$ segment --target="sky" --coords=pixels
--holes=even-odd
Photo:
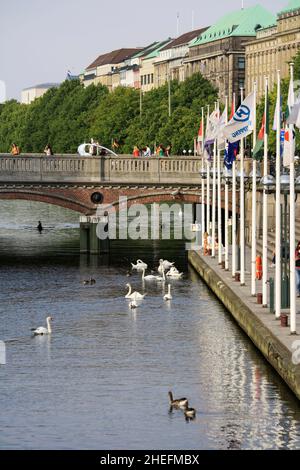
[[[192,23],[195,29],[213,24],[225,13],[242,7],[242,0],[215,0],[211,2],[204,0],[152,0],[148,1],[136,0],[0,0],[1,27],[0,32],[0,89],[5,82],[7,98],[20,99],[22,89],[41,83],[52,82],[60,82],[65,79],[68,70],[77,75],[82,71],[101,54],[123,47],[143,47],[156,40],[161,40],[177,36],[177,14],[179,14],[179,34],[192,30]],[[245,7],[260,4],[275,14],[288,4],[288,0],[244,0]]]

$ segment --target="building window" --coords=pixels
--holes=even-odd
[[[243,70],[245,69],[245,58],[243,57],[239,57],[238,60],[238,69]]]
[[[244,88],[245,84],[245,79],[243,78],[239,78],[238,81],[238,85],[239,89]]]
[[[146,83],[150,84],[150,74],[148,74],[148,82]]]
[[[151,74],[151,82],[153,85],[154,81],[154,74]]]

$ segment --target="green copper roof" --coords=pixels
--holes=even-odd
[[[167,40],[157,43],[157,45],[154,50],[144,57],[145,60],[154,58],[158,57],[159,53],[160,50],[165,46],[172,41],[174,40],[170,38],[169,38]]]
[[[286,13],[296,9],[299,9],[300,7],[300,0],[290,0],[286,8],[285,8],[278,14]]]
[[[255,36],[257,28],[276,23],[276,18],[264,8],[259,5],[256,6],[237,11],[227,14],[214,25],[209,28],[200,36],[191,43],[189,47],[203,44],[229,37],[238,36],[244,37],[245,36]]]

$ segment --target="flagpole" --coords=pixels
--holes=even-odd
[[[229,186],[226,181],[225,188],[225,270],[228,271],[229,269],[229,235],[228,231],[229,227]],[[226,105],[225,103],[226,113],[225,124],[229,123],[228,122],[228,97],[226,97]],[[226,148],[226,138],[225,140],[225,150]]]
[[[236,270],[236,160],[234,159],[232,167],[232,274],[233,278],[235,278]],[[236,109],[236,99],[235,92],[233,95],[234,109]]]
[[[251,295],[256,297],[256,255],[257,245],[256,240],[257,232],[256,228],[257,218],[256,199],[257,193],[257,161],[253,157],[253,166],[252,171],[253,175],[252,180],[252,232],[251,243],[252,247],[251,258]],[[257,94],[257,84],[255,80],[253,88],[254,90],[254,113],[253,148],[252,153],[255,148],[257,137],[257,129],[256,131],[257,123],[257,114],[256,110]]]
[[[292,335],[296,335],[296,290],[295,256],[295,175],[294,152],[293,138],[294,130],[294,125],[290,123],[289,127],[290,143],[291,141],[290,150],[290,327]],[[290,63],[290,78],[293,86],[294,80],[294,63]],[[294,105],[293,101],[292,105]]]
[[[268,303],[267,297],[268,291],[268,287],[267,283],[268,279],[268,194],[264,185],[263,200],[263,264],[263,276],[262,281],[263,307],[266,308]],[[265,184],[268,174],[268,144],[267,123],[268,115],[267,117],[268,89],[268,79],[266,76],[265,81],[265,118],[264,141],[264,182]]]
[[[218,169],[218,197],[217,201],[218,207],[218,260],[220,266],[222,263],[222,249],[223,245],[222,240],[222,206],[221,189],[222,191],[221,184],[221,152],[218,148],[218,155],[217,159]],[[226,96],[225,113],[225,121],[224,125],[226,123],[228,111],[227,110],[227,98]],[[221,125],[223,125],[223,118],[222,121]]]
[[[213,184],[212,205],[212,257],[215,258],[216,254],[215,246],[216,230],[216,177],[217,155],[217,138],[215,138],[214,143],[213,165]],[[216,105],[216,110],[218,110],[219,106],[219,102],[217,102]]]
[[[201,185],[201,220],[202,240],[202,247],[204,246],[204,242],[205,224],[205,181],[203,175],[204,177],[204,109],[202,106],[202,144],[201,142],[202,148],[202,157],[201,172],[202,176]]]
[[[207,208],[206,206],[207,211],[206,218],[207,218],[206,225],[207,232],[210,236],[210,163],[207,158]],[[208,130],[208,126],[210,111],[210,107],[208,104],[207,124],[207,128]]]
[[[278,320],[281,315],[281,287],[282,281],[281,262],[281,81],[280,72],[278,69],[277,80],[277,103],[276,108],[277,112],[276,117],[276,222],[275,220],[276,232],[275,271],[275,315]]]
[[[244,137],[241,141],[240,164],[240,282],[241,286],[245,286],[245,191],[244,168],[244,152],[245,142]],[[243,102],[244,98],[243,92],[243,88],[241,88],[241,103]]]

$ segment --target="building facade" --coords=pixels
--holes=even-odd
[[[256,39],[249,41],[246,45],[246,90],[248,91],[252,89],[255,80],[257,83],[258,97],[263,96],[265,87],[265,77],[269,77],[269,88],[272,89],[277,82],[277,71],[280,70],[282,79],[289,76],[289,64],[300,49],[300,0],[291,0],[285,10],[278,13],[277,20],[266,27],[257,31]]]
[[[173,80],[184,81],[185,79],[183,60],[187,57],[189,50],[189,43],[203,33],[208,28],[203,28],[201,29],[192,31],[184,34],[172,41],[161,49],[154,63],[154,84],[156,88],[163,85],[170,79]]]
[[[188,77],[197,72],[199,72],[212,83],[215,87],[219,89],[219,96],[222,101],[228,96],[230,102],[234,92],[238,96],[240,88],[244,88],[246,75],[245,68],[245,44],[256,36],[256,31],[260,28],[270,24],[274,21],[274,16],[264,8],[258,5],[257,6],[239,10],[235,12],[227,14],[218,22],[209,28],[191,43],[189,47],[189,56],[184,60],[185,68],[185,76]]]
[[[59,86],[59,84],[57,83],[48,83],[44,84],[41,84],[31,87],[22,90],[21,95],[21,103],[24,104],[29,104],[35,100],[36,99],[44,95],[49,89],[54,88]]]
[[[116,50],[106,54],[99,56],[93,63],[88,66],[83,75],[83,82],[86,87],[92,83],[96,85],[100,83],[103,85],[107,86],[110,91],[119,86],[121,81],[120,76],[120,69],[125,66],[125,62],[132,56],[142,49],[132,48],[127,49],[123,48],[123,49]]]
[[[161,50],[173,40],[169,37],[167,40],[157,43],[154,49],[148,54],[143,57],[141,63],[140,70],[140,74],[141,88],[143,92],[151,91],[155,86],[154,78],[155,70],[155,62],[158,57]]]

